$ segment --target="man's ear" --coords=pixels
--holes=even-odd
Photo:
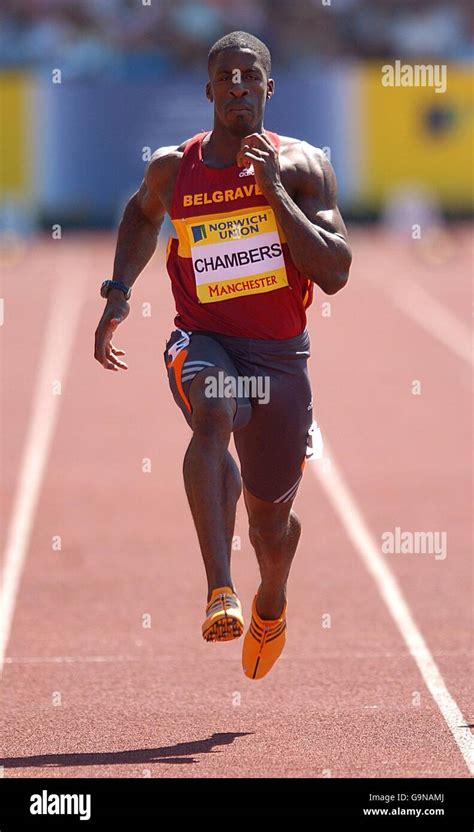
[[[274,79],[269,78],[267,82],[267,92],[266,96],[267,100],[271,99],[275,91],[275,83]]]
[[[205,92],[206,90],[206,96],[211,103],[213,102],[213,98],[211,84],[209,81],[206,84]]]

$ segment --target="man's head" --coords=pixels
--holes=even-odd
[[[209,100],[214,103],[215,116],[232,134],[244,136],[261,128],[266,101],[274,94],[274,81],[270,78],[271,68],[271,58],[269,50],[262,41],[248,33],[237,31],[224,36],[211,47],[208,58],[209,81],[206,86],[206,94]]]

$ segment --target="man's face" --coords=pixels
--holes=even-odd
[[[210,68],[210,79],[206,87],[207,98],[213,102],[216,117],[232,134],[242,137],[256,131],[262,120],[266,101],[273,94],[274,84],[273,80],[267,78],[265,69],[258,57],[250,50],[229,48],[218,54]]]

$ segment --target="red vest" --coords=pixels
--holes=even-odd
[[[248,170],[234,165],[220,169],[207,167],[202,160],[201,143],[206,133],[199,133],[187,143],[180,165],[173,195],[170,217],[177,235],[169,239],[166,260],[177,310],[175,325],[185,330],[208,331],[240,337],[271,339],[286,339],[298,335],[306,326],[306,310],[313,298],[313,282],[298,271],[293,262],[283,234],[268,203],[256,183],[252,167]],[[277,134],[265,131],[277,148],[281,140]]]

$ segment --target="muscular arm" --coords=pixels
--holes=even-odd
[[[131,287],[153,255],[156,248],[158,236],[166,211],[165,202],[168,198],[173,185],[177,159],[176,148],[163,148],[154,154],[146,170],[144,179],[139,189],[128,201],[119,227],[113,271],[113,278],[121,281]],[[112,344],[112,338],[117,326],[129,315],[129,305],[120,289],[112,289],[107,296],[106,305],[96,330],[94,355],[97,361],[105,368],[111,370],[127,369],[127,365],[118,357],[126,354]]]
[[[282,184],[277,155],[272,145],[267,149],[260,140],[245,156],[262,164],[255,165],[257,180],[260,172],[261,186],[285,235],[293,261],[300,272],[310,278],[328,294],[334,294],[346,284],[352,257],[347,238],[347,232],[336,204],[336,181],[333,169],[323,153],[305,142],[297,142],[290,148],[287,158],[293,165],[287,175],[288,181],[292,183],[293,199]],[[262,173],[266,167],[266,176]]]
[[[166,160],[161,151],[157,151],[153,156],[148,166],[142,183],[139,189],[129,200],[126,207],[119,227],[113,271],[113,279],[120,280],[131,287],[155,252],[158,236],[166,211],[161,199],[159,191],[166,173]]]

